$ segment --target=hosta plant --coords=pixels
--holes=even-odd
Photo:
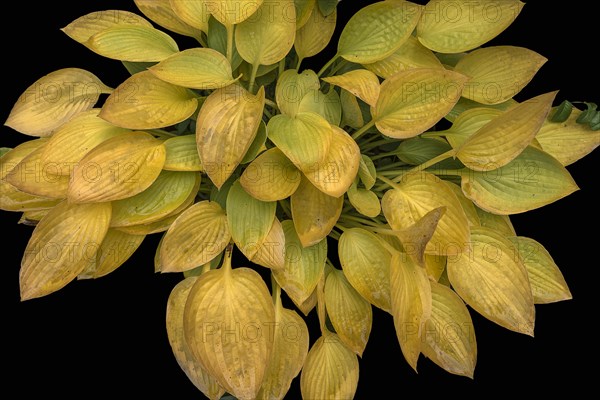
[[[104,277],[122,265],[149,235],[162,234],[155,258],[156,272],[183,273],[181,282],[174,287],[167,304],[166,327],[175,358],[187,376],[208,398],[220,399],[226,392],[240,399],[282,399],[298,374],[304,399],[353,398],[359,380],[359,363],[371,331],[373,305],[392,315],[403,358],[415,371],[421,354],[452,374],[472,377],[478,353],[469,308],[508,330],[533,335],[535,305],[571,299],[571,293],[556,263],[540,243],[516,233],[508,216],[538,209],[579,189],[565,167],[588,154],[600,144],[600,114],[593,103],[555,105],[556,91],[517,101],[513,99],[547,60],[533,50],[510,46],[485,46],[512,23],[524,5],[518,1],[452,1],[453,18],[442,18],[447,1],[431,0],[424,6],[397,0],[383,1],[365,6],[344,26],[333,57],[318,71],[303,68],[304,60],[324,51],[335,31],[337,0],[136,0],[142,15],[116,10],[99,11],[78,18],[63,29],[68,36],[99,55],[120,61],[132,76],[113,89],[92,72],[71,67],[52,72],[32,84],[13,107],[5,125],[36,138],[0,153],[0,209],[22,213],[21,222],[35,226],[22,260],[19,281],[22,301],[47,295],[75,280]],[[311,338],[301,314],[317,313],[321,336]],[[165,30],[196,39],[197,46],[182,49]],[[283,296],[289,297],[297,310],[284,307]],[[248,261],[232,255],[235,246]],[[489,7],[495,8],[497,18],[489,18]]]

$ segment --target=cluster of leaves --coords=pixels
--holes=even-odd
[[[185,279],[175,287],[168,302],[167,329],[175,357],[192,382],[212,400],[228,392],[241,399],[282,399],[300,370],[303,398],[352,398],[358,384],[358,360],[368,343],[374,306],[392,314],[403,356],[415,370],[421,353],[449,372],[472,377],[477,353],[472,321],[465,303],[501,327],[527,334],[533,334],[535,306],[572,297],[562,275],[545,248],[533,239],[517,236],[508,216],[542,207],[578,190],[566,167],[599,146],[598,113],[593,105],[583,112],[565,105],[551,111],[556,93],[546,93],[520,103],[513,99],[547,60],[529,49],[507,46],[480,47],[508,27],[523,8],[519,0],[451,2],[463,12],[451,19],[440,18],[445,1],[431,0],[425,7],[401,0],[382,1],[363,8],[345,25],[334,57],[318,73],[300,68],[304,59],[323,51],[334,34],[337,0],[135,0],[143,15],[171,31],[197,39],[201,47],[180,50],[175,40],[139,15],[114,9],[80,17],[63,29],[67,35],[100,55],[122,61],[132,76],[113,90],[88,71],[72,68],[51,72],[29,87],[14,107],[5,125],[36,138],[0,153],[0,209],[24,213],[21,222],[36,225],[22,261],[20,280],[22,300],[48,295],[75,279],[98,278],[115,270],[131,256],[147,235],[164,232],[154,260],[157,272],[184,272]],[[281,304],[282,289],[304,315],[317,308],[322,336],[309,348],[308,330],[301,316]],[[271,293],[259,274],[250,268],[231,268],[233,244],[253,263],[272,270]],[[337,242],[341,269],[327,259],[328,237]],[[490,4],[498,9],[494,21],[485,16]],[[443,118],[452,123],[447,130],[434,130]],[[101,108],[93,108],[103,94],[109,94]]]

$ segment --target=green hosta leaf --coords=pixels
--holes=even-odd
[[[145,26],[117,26],[102,31],[92,36],[85,44],[91,50],[105,57],[123,61],[138,62],[153,62],[160,61],[178,52],[179,50],[176,42],[168,35],[154,28]]]
[[[310,70],[306,70],[301,73],[291,69],[283,72],[279,78],[276,87],[276,101],[282,113],[294,118],[299,111],[302,100],[307,96],[311,95],[319,90],[320,86],[319,79],[314,71]]]
[[[296,17],[296,29],[298,30],[306,24],[311,16],[316,5],[316,0],[294,0],[295,13]]]
[[[356,13],[349,21],[342,32],[338,44],[338,55],[349,61],[357,63],[372,63],[383,59],[394,53],[408,38],[418,23],[421,13],[422,7],[406,1],[383,1],[366,6]]]
[[[508,329],[524,334],[533,335],[535,312],[533,298],[526,269],[518,257],[515,257],[515,248],[510,241],[503,236],[486,228],[471,228],[471,241],[469,250],[455,257],[449,257],[447,266],[448,276],[455,291],[474,309],[488,319]]]
[[[146,235],[133,235],[113,229],[108,229],[106,235],[98,248],[94,261],[89,263],[85,269],[78,275],[77,279],[95,279],[105,276],[114,271],[126,262],[142,243]]]
[[[276,206],[276,202],[264,202],[254,198],[246,192],[237,180],[230,189],[227,198],[227,219],[231,233],[232,238],[238,247],[248,258],[252,258],[258,250],[257,247],[264,241],[272,226],[275,216]]]
[[[157,62],[136,62],[122,61],[123,66],[124,66],[131,76],[137,73],[145,71],[149,68],[157,64],[155,63]]]
[[[379,97],[376,106],[372,108],[372,113],[378,129],[387,136],[395,138],[409,138],[417,135],[430,128],[448,113],[457,102],[467,78],[460,74],[451,71],[436,69],[415,69],[400,72],[387,79],[382,83]]]
[[[403,354],[406,360],[416,372],[418,358],[420,354],[422,338],[424,334],[424,323],[431,317],[432,300],[431,287],[428,279],[425,270],[413,262],[411,257],[403,253],[394,253],[391,260],[390,281],[392,313],[398,340]]]
[[[461,185],[466,196],[482,209],[497,214],[505,215],[521,213],[544,206],[560,199],[576,191],[578,187],[567,170],[555,159],[546,153],[529,146],[515,159],[503,167],[492,171],[468,171],[463,175]]]
[[[335,10],[326,16],[320,11],[318,7],[314,7],[309,17],[307,18],[306,23],[297,30],[294,45],[297,54],[300,59],[311,57],[319,53],[326,48],[332,37],[336,26],[337,14]],[[304,1],[305,5],[311,1]]]
[[[167,58],[149,69],[153,74],[162,80],[180,86],[203,90],[220,88],[230,85],[235,81],[232,77],[232,73],[231,66],[225,57],[216,50],[204,48],[195,48],[182,51]]]
[[[591,152],[600,145],[600,132],[594,131],[587,125],[577,123],[577,119],[581,116],[582,111],[575,109],[565,122],[557,123],[549,121],[545,122],[537,134],[536,139],[545,151],[554,157],[565,166],[567,166],[582,158]]]
[[[269,138],[301,171],[308,171],[316,166],[318,168],[325,160],[328,154],[333,138],[332,126],[322,117],[313,113],[299,113],[293,118],[289,117],[283,114],[277,115],[270,119],[267,127],[269,134]]]
[[[235,84],[215,91],[206,99],[200,111],[196,128],[196,137],[198,149],[205,171],[216,186],[220,188],[241,162],[256,136],[261,120],[265,98],[264,88],[261,88],[257,94],[253,95],[239,85]]]
[[[511,109],[519,103],[512,99],[508,100],[505,102],[494,105],[484,105],[480,103],[461,97],[454,107],[444,118],[451,122],[454,122],[460,114],[468,110],[475,108],[482,108],[493,109],[501,111],[505,111]]]
[[[248,400],[256,398],[267,369],[267,364],[271,357],[273,342],[269,329],[275,320],[275,310],[268,289],[259,274],[248,268],[231,269],[226,263],[221,269],[208,271],[199,277],[189,293],[184,312],[184,337],[194,355],[203,367],[229,392],[239,399]],[[238,326],[245,332],[239,335],[239,340],[232,340],[228,332]]]
[[[170,0],[170,5],[174,14],[184,23],[196,29],[206,33],[208,32],[208,21],[210,16],[204,0]]]
[[[381,77],[386,79],[401,71],[418,68],[444,68],[432,51],[423,46],[416,37],[410,36],[401,46],[401,47],[388,57],[373,63],[364,63],[364,67]]]
[[[421,135],[413,138],[403,141],[398,147],[395,153],[400,160],[411,165],[419,165],[452,149],[445,141],[431,138],[423,138]],[[464,166],[452,159],[448,159],[436,164],[431,168],[436,169],[442,169],[446,168],[450,169]]]
[[[321,191],[306,179],[302,179],[301,183],[295,192],[291,195],[291,210],[296,231],[303,246],[307,247],[320,242],[329,234],[335,225],[342,211],[343,203],[343,195],[337,197],[333,197]]]
[[[433,50],[442,53],[458,53],[470,50],[482,45],[497,36],[513,22],[519,14],[524,4],[518,0],[493,0],[482,2],[471,2],[467,0],[461,0],[450,2],[442,0],[430,0],[424,9],[417,28],[417,36],[424,45]]]
[[[373,162],[369,157],[365,155],[361,155],[361,161],[360,161],[358,174],[362,183],[365,187],[365,188],[370,190],[374,185],[376,181],[376,177],[377,173],[375,166]]]
[[[240,179],[240,183],[245,190],[256,199],[263,201],[276,201],[286,199],[294,193],[300,184],[302,176],[300,172],[286,156],[277,148],[273,148],[266,151],[256,158],[244,171]]]
[[[208,263],[223,251],[229,242],[231,235],[224,210],[216,202],[202,201],[192,206],[181,214],[170,227],[162,240],[160,255],[161,272],[182,272]]]
[[[549,253],[540,243],[532,239],[524,237],[509,237],[509,239],[517,249],[523,263],[527,271],[535,304],[544,304],[573,299],[565,279]]]
[[[273,333],[273,349],[266,373],[259,393],[256,399],[269,400],[283,399],[290,387],[293,379],[300,373],[307,355],[309,346],[309,331],[304,321],[295,311],[283,308],[279,298],[275,304],[275,323]]]
[[[193,172],[183,172],[163,171],[147,189],[131,197],[113,202],[113,210],[111,222],[111,227],[116,227],[145,224],[157,221],[171,214],[176,210],[193,194],[197,192],[200,182],[200,175]]]
[[[496,104],[504,102],[515,96],[531,81],[538,70],[543,66],[547,59],[535,52],[525,48],[510,46],[495,46],[475,50],[464,57],[455,66],[454,71],[469,77],[470,79],[463,92],[463,96],[483,104]]]
[[[473,378],[477,355],[477,347],[473,323],[467,308],[458,295],[448,287],[431,281],[432,306],[431,315],[425,326],[425,340],[422,345],[422,353],[442,368],[451,373]]]
[[[209,47],[218,51],[225,56],[227,55],[227,28],[211,15],[208,21],[209,30],[207,36],[207,40]],[[233,40],[232,47],[232,60],[231,64],[233,70],[237,69],[243,61],[235,45],[235,40]]]
[[[323,274],[327,255],[327,241],[323,240],[315,245],[304,247],[300,241],[295,229],[293,220],[286,220],[281,222],[285,236],[285,245],[286,247],[284,268],[272,270],[273,275],[277,282],[286,292],[296,305],[300,305],[309,299],[315,289]]]
[[[340,0],[317,0],[318,7],[322,14],[327,16],[331,14],[335,11]]]
[[[369,71],[361,69],[357,69],[341,75],[323,78],[323,80],[333,85],[335,85],[348,91],[362,100],[371,106],[375,106],[379,97],[380,87],[379,80],[375,74]]]
[[[327,277],[325,285],[325,302],[328,315],[336,332],[343,343],[361,357],[366,345],[370,334],[372,322],[372,313],[371,304],[362,297],[351,285],[346,278],[343,271],[339,270],[333,270]]]
[[[131,129],[153,129],[171,126],[188,119],[197,109],[198,101],[194,93],[187,89],[163,81],[156,77],[150,71],[145,71],[132,76],[122,83],[107,99],[100,113],[100,117],[118,126]]]
[[[47,295],[60,289],[77,277],[79,273],[83,271],[89,263],[95,262],[96,253],[107,232],[111,216],[111,203],[102,203],[79,205],[64,201],[55,207],[42,219],[33,232],[26,249],[21,263],[20,278],[20,286],[21,300],[27,300]]]
[[[471,136],[485,126],[490,122],[504,113],[504,111],[493,108],[475,107],[462,112],[457,116],[451,128],[443,133],[452,148],[457,149]]]
[[[460,202],[453,192],[445,183],[435,176],[425,172],[407,175],[396,189],[387,191],[382,200],[382,209],[390,226],[397,231],[409,228],[431,211],[441,207],[446,207],[446,211],[439,221],[431,239],[426,245],[426,254],[448,255],[461,253],[468,245],[469,239],[469,224],[467,218]],[[407,247],[410,243],[402,243]]]
[[[359,364],[356,355],[344,345],[338,335],[326,331],[315,343],[309,352],[302,371],[300,385],[303,399],[350,399],[354,397],[357,388],[359,376]]]
[[[456,157],[470,169],[478,171],[489,171],[504,166],[514,159],[531,143],[547,117],[557,92],[553,92],[538,96],[520,104],[514,108],[495,118],[472,135],[468,137],[456,151]]]
[[[341,88],[340,95],[340,101],[341,103],[343,116],[342,121],[342,126],[348,125],[353,128],[358,129],[365,125],[363,115],[359,104],[356,97],[345,90]]]
[[[71,203],[87,203],[112,201],[131,197],[147,189],[156,179],[160,173],[164,164],[166,153],[163,143],[144,132],[125,133],[105,141],[86,154],[84,158],[75,167],[68,189],[68,198]]]
[[[377,307],[387,312],[391,312],[390,287],[390,275],[391,255],[382,241],[375,234],[360,228],[352,228],[344,231],[339,240],[338,253],[345,276],[351,284],[364,298]]]
[[[144,15],[158,24],[174,32],[187,36],[198,38],[201,34],[200,30],[182,21],[174,11],[175,11],[170,0],[134,0],[136,5]]]
[[[152,27],[151,23],[142,17],[134,13],[120,10],[104,10],[90,13],[76,19],[61,30],[71,38],[79,43],[84,44],[94,35],[107,29],[119,26],[139,26]]]
[[[163,169],[173,171],[204,171],[199,157],[195,135],[185,135],[171,138],[165,141],[164,144],[166,151],[166,160]]]
[[[62,175],[70,175],[76,164],[91,150],[106,140],[124,133],[129,132],[129,130],[115,126],[108,122],[98,117],[100,109],[91,109],[75,116],[59,128],[52,136],[42,152],[41,158],[43,163],[59,166],[56,170],[57,174]]]
[[[256,10],[256,14],[242,22],[236,27],[235,40],[238,51],[244,60],[256,67],[260,64],[265,65],[275,64],[285,57],[293,46],[296,32],[294,0],[264,0],[261,6]]]
[[[111,93],[112,89],[103,84],[96,76],[85,70],[74,68],[67,68],[55,71],[41,78],[25,90],[13,107],[5,124],[10,127],[26,135],[42,137],[49,136],[59,127],[76,115],[93,107],[101,94]]]
[[[185,338],[184,329],[184,319],[186,302],[193,286],[198,278],[196,276],[185,279],[175,286],[171,292],[167,303],[166,320],[166,327],[169,341],[174,355],[179,365],[191,382],[204,394],[211,400],[219,399],[226,392],[194,356]]]

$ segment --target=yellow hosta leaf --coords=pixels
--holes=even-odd
[[[327,313],[336,332],[344,344],[355,353],[361,357],[369,338],[372,322],[372,313],[371,304],[360,295],[351,285],[341,270],[333,270],[327,277],[325,285],[325,301]]]
[[[197,27],[190,26],[179,18],[171,4],[170,0],[134,0],[136,5],[144,15],[158,24],[172,31],[180,34],[197,38],[200,37],[201,33]]]
[[[116,227],[145,224],[157,221],[171,214],[186,201],[193,192],[196,193],[199,187],[200,175],[193,172],[183,172],[163,171],[147,189],[129,198],[114,201],[112,214],[111,227]]]
[[[302,371],[300,384],[301,388],[302,398],[307,399],[352,399],[356,392],[359,376],[359,365],[357,357],[340,339],[335,333],[325,332],[314,344],[308,354]]]
[[[353,16],[345,26],[338,43],[338,55],[349,61],[357,63],[372,63],[383,59],[394,53],[408,38],[418,23],[421,14],[422,6],[406,1],[382,1],[364,7]]]
[[[32,226],[36,226],[42,218],[48,214],[52,207],[41,209],[36,210],[32,210],[23,212],[21,217],[17,223],[20,224]]]
[[[201,108],[196,127],[196,138],[200,157],[204,169],[214,184],[220,188],[230,176],[242,160],[255,138],[261,121],[265,99],[264,87],[260,89],[257,95],[253,95],[245,90],[242,86],[236,84],[215,91],[208,97]]]
[[[436,364],[450,373],[473,378],[477,355],[477,347],[473,323],[467,308],[458,295],[449,288],[441,284],[431,282],[432,305],[431,316],[425,325],[425,340],[422,344],[422,353]]]
[[[382,209],[390,226],[396,230],[403,230],[413,225],[429,212],[440,207],[446,207],[446,211],[439,221],[431,239],[426,245],[426,254],[447,255],[460,253],[467,247],[469,240],[469,223],[461,204],[450,188],[438,178],[425,172],[406,175],[397,188],[386,192],[382,200]]]
[[[315,289],[311,295],[305,300],[301,303],[299,303],[295,302],[293,298],[292,301],[297,308],[306,316],[316,307],[318,301],[317,296],[317,289]]]
[[[248,268],[239,268],[232,270],[230,265],[224,265],[221,269],[208,271],[199,277],[189,293],[184,312],[184,326],[185,338],[192,352],[204,368],[230,393],[241,400],[250,400],[256,398],[265,374],[273,346],[271,331],[275,317],[275,310],[268,289],[259,274]]]
[[[104,141],[129,131],[129,130],[115,126],[108,122],[98,117],[100,109],[93,109],[83,112],[77,115],[63,125],[54,133],[45,147],[41,156],[42,161],[46,164],[56,164],[58,175],[70,175],[74,167],[85,155],[89,151]]]
[[[342,211],[344,199],[342,194],[340,197],[333,197],[323,192],[316,187],[307,179],[303,179],[296,191],[291,195],[291,210],[296,230],[301,242],[304,247],[310,246],[320,242],[329,234],[335,225]]]
[[[232,70],[230,65],[225,56],[215,50],[208,48],[195,48],[182,51],[171,56],[163,60],[156,65],[149,68],[149,71],[162,80],[183,87],[203,90],[220,88],[230,85],[235,81],[232,76]]]
[[[331,125],[332,132],[330,148],[324,160],[316,165],[311,166],[307,169],[303,169],[304,174],[313,185],[326,194],[335,197],[340,197],[346,192],[356,177],[361,159],[359,146],[356,143],[345,131],[338,127]]]
[[[100,117],[118,126],[131,129],[153,129],[171,126],[187,119],[195,112],[198,106],[198,101],[193,93],[187,89],[160,80],[148,71],[133,75],[120,85],[106,101],[100,113]]]
[[[101,94],[111,93],[112,89],[103,84],[93,73],[77,68],[68,68],[55,71],[41,78],[26,89],[14,106],[5,124],[21,133],[32,136],[44,137],[49,136],[58,128],[77,114],[93,107]]]
[[[180,51],[176,42],[167,34],[151,27],[143,26],[116,26],[111,28],[104,30],[92,36],[85,44],[90,49],[98,54],[108,58],[124,61],[135,62],[155,62],[160,61]]]
[[[78,279],[93,279],[102,277],[114,271],[126,262],[141,245],[146,235],[132,235],[113,229],[108,229],[106,235],[97,250],[95,261],[91,263],[78,275]]]
[[[166,151],[166,157],[163,169],[173,171],[203,171],[203,167],[199,157],[195,135],[185,135],[171,138],[165,141],[164,144]]]
[[[518,0],[492,0],[483,2],[472,2],[468,0],[461,0],[450,2],[442,0],[430,0],[423,10],[422,16],[417,27],[417,35],[420,41],[427,47],[437,52],[444,53],[458,53],[470,50],[482,45],[497,36],[511,24],[519,14],[524,4]]]
[[[224,250],[230,240],[231,235],[224,210],[216,202],[202,201],[189,208],[181,214],[169,228],[162,240],[160,255],[161,272],[181,272],[200,266],[209,262]]]
[[[235,39],[237,49],[242,58],[256,68],[260,65],[269,65],[277,63],[285,57],[293,46],[296,33],[296,18],[293,0],[264,0],[253,16],[245,20],[236,26]]]
[[[529,335],[533,335],[535,312],[533,298],[526,269],[518,257],[515,257],[515,249],[512,243],[501,235],[486,228],[472,228],[470,250],[454,257],[449,257],[447,266],[448,276],[453,288],[467,304],[488,319],[510,330]]]
[[[283,114],[277,115],[270,119],[267,126],[269,134],[269,138],[300,170],[307,171],[311,168],[319,167],[323,163],[327,156],[333,139],[333,130],[329,122],[315,113],[298,113],[293,119]]]
[[[344,231],[339,240],[338,249],[339,258],[345,275],[351,284],[364,298],[377,307],[387,312],[391,312],[390,287],[390,268],[392,256],[380,238],[370,232],[360,228],[352,228]]]
[[[248,164],[255,160],[259,154],[266,150],[265,144],[268,136],[267,129],[265,122],[261,120],[258,130],[255,137],[248,150],[242,159],[241,164]]]
[[[525,212],[544,206],[560,199],[578,190],[577,186],[570,174],[558,161],[546,153],[529,146],[515,159],[503,167],[492,171],[469,171],[463,175],[461,184],[464,194],[483,210],[496,214],[507,215]]]
[[[296,13],[295,12],[296,18],[296,29],[298,30],[306,24],[309,20],[312,15],[313,10],[319,7],[315,7],[316,3],[316,0],[294,0],[294,5]]]
[[[147,224],[135,225],[119,227],[114,229],[133,235],[147,235],[164,232],[168,230],[169,228],[181,213],[181,212],[169,215],[158,221]]]
[[[416,37],[410,36],[401,46],[401,47],[388,57],[373,63],[367,63],[363,64],[364,67],[381,77],[386,79],[401,71],[419,68],[443,68],[442,64],[432,51],[423,46]]]
[[[458,149],[467,139],[489,123],[490,122],[504,113],[504,111],[495,108],[479,107],[475,107],[462,112],[457,116],[451,128],[447,131],[445,131],[445,136],[448,142],[454,149]]]
[[[78,164],[75,168],[68,189],[68,198],[70,202],[81,203],[112,201],[131,197],[147,189],[156,179],[160,173],[165,160],[165,149],[162,143],[145,132],[130,132],[108,139],[90,151]]]
[[[206,33],[208,32],[208,23],[210,15],[206,6],[204,0],[170,0],[169,3],[174,14],[182,21],[186,24],[196,29]]]
[[[565,166],[567,166],[582,158],[591,152],[600,145],[600,131],[592,131],[588,125],[576,123],[576,119],[582,114],[580,110],[574,109],[570,116],[565,122],[557,123],[546,121],[537,134],[536,138],[543,150],[550,154]]]
[[[141,26],[152,27],[152,24],[142,17],[134,13],[121,10],[104,10],[90,13],[76,19],[61,30],[71,38],[79,43],[84,44],[95,34],[110,28],[117,26]]]
[[[371,106],[375,106],[379,97],[380,87],[379,80],[375,74],[367,70],[358,69],[346,73],[342,75],[323,78],[323,80],[346,90],[359,98]]]
[[[254,263],[274,270],[277,269],[283,269],[285,265],[285,249],[286,251],[285,235],[283,228],[279,220],[275,218],[269,232],[263,241],[263,242],[257,245],[257,252],[251,260]]]
[[[425,255],[424,259],[425,267],[428,276],[429,276],[430,280],[439,281],[445,270],[447,261],[447,257],[443,256],[433,255]]]
[[[451,110],[459,99],[467,77],[451,71],[435,69],[416,69],[403,71],[396,74],[384,81],[381,86],[379,98],[375,107],[371,110],[378,129],[387,136],[395,138],[408,138],[413,137],[432,127]]]
[[[222,25],[237,25],[249,18],[259,9],[263,2],[263,0],[204,0],[205,6],[210,14],[216,18]],[[295,21],[295,14],[293,18]]]
[[[561,272],[549,253],[540,243],[532,239],[524,237],[509,237],[509,239],[517,249],[519,255],[527,271],[532,291],[534,303],[539,304],[544,304],[573,299],[567,284]]]
[[[371,218],[378,216],[381,212],[381,204],[377,195],[373,192],[367,189],[357,188],[355,183],[348,190],[348,199],[355,209],[361,214]]]
[[[532,80],[534,76],[547,60],[546,58],[533,51],[525,48],[510,46],[495,46],[476,50],[463,57],[453,70],[471,78],[463,91],[463,97],[485,104],[498,104],[508,100],[516,95]]]
[[[445,213],[447,208],[443,206],[434,209],[428,212],[413,224],[406,228],[399,230],[395,230],[396,237],[400,240],[404,252],[414,260],[420,266],[425,267],[425,252],[427,244],[430,242],[441,219]]]
[[[272,227],[275,216],[277,202],[266,202],[258,200],[253,197],[244,190],[239,181],[236,181],[229,190],[226,203],[227,219],[232,238],[240,250],[245,254],[247,258],[252,259],[258,251],[258,247],[265,239],[268,235]]]
[[[425,335],[424,324],[431,316],[432,300],[431,287],[425,270],[413,262],[407,254],[397,252],[393,254],[391,259],[390,280],[392,314],[394,318],[394,322],[397,336],[403,354],[406,360],[413,369],[417,371],[417,363],[421,350],[422,337]]]
[[[514,159],[530,144],[545,121],[557,92],[553,92],[538,96],[520,104],[514,108],[495,118],[472,135],[466,139],[456,151],[456,156],[464,165],[473,170],[480,171],[488,171],[502,167]]]
[[[459,185],[447,181],[443,181],[451,190],[455,195],[458,199],[464,211],[470,226],[478,226],[482,225],[477,209],[474,205],[472,201],[467,198],[462,191]]]
[[[46,143],[35,150],[21,160],[6,176],[3,180],[20,191],[34,196],[55,199],[62,199],[67,197],[67,189],[69,185],[69,176],[58,175],[60,172],[60,166],[54,163],[50,163],[43,160],[42,157]],[[19,196],[18,197],[13,200],[17,200]]]
[[[55,207],[42,219],[33,232],[26,249],[21,264],[20,276],[21,300],[26,300],[47,295],[60,289],[74,279],[91,262],[95,262],[96,252],[108,230],[111,214],[111,203],[102,203],[81,205],[73,204],[64,201]]]
[[[505,102],[494,105],[484,105],[480,103],[461,97],[454,107],[445,117],[449,122],[454,122],[459,115],[464,112],[474,108],[482,108],[493,109],[501,111],[505,111],[510,109],[515,106],[519,103],[513,99],[508,100]]]
[[[483,210],[478,207],[475,207],[480,222],[479,225],[480,226],[491,229],[507,237],[516,236],[516,232],[510,219],[509,215],[499,215],[488,212]]]
[[[297,54],[300,59],[314,56],[324,50],[333,35],[336,26],[337,14],[335,11],[328,16],[324,16],[319,9],[319,7],[314,7],[308,17],[305,24],[297,30],[294,45]],[[306,5],[311,2],[305,1]]]
[[[276,201],[286,199],[294,193],[300,184],[302,176],[300,172],[288,158],[277,148],[271,148],[260,155],[251,163],[247,167],[240,178],[240,183],[245,190],[256,199],[263,201]]]
[[[376,177],[377,173],[376,168],[371,158],[365,155],[361,155],[361,161],[359,165],[359,170],[358,174],[361,181],[366,189],[370,190],[374,185],[376,181]]]
[[[335,90],[330,90],[325,94],[319,90],[315,90],[310,93],[306,94],[299,105],[298,112],[312,112],[318,114],[323,117],[332,125],[337,126],[340,124],[342,115],[341,102],[339,96]]]
[[[278,400],[283,399],[290,387],[293,379],[300,373],[307,355],[309,346],[309,334],[308,329],[303,319],[294,311],[282,307],[280,299],[275,303],[275,324],[273,327],[273,336],[272,340],[273,348],[263,382],[260,391],[257,396],[257,399],[268,400]]]
[[[186,301],[193,286],[198,278],[196,277],[190,277],[177,284],[172,290],[167,303],[166,318],[166,328],[170,345],[177,362],[186,375],[197,388],[211,400],[217,400],[222,397],[225,391],[211,375],[207,372],[199,361],[195,358],[186,341],[184,331],[184,318]]]
[[[364,118],[358,102],[356,96],[352,95],[347,91],[341,88],[340,95],[340,100],[342,108],[343,117],[342,122],[342,126],[347,125],[353,128],[358,129],[365,125]]]
[[[327,256],[327,243],[325,239],[314,245],[307,247],[303,247],[295,230],[293,220],[286,220],[281,222],[285,236],[285,264],[283,269],[272,270],[273,275],[277,282],[286,292],[291,299],[298,305],[303,303],[311,296],[323,274],[325,263]]]
[[[310,70],[306,70],[300,73],[292,69],[288,69],[279,76],[276,88],[276,101],[282,113],[294,118],[299,111],[300,104],[307,95],[311,95],[320,89],[320,84],[319,79],[314,71]]]

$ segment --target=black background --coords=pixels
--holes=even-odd
[[[2,278],[3,340],[3,363],[9,370],[9,376],[4,378],[3,392],[17,391],[24,397],[86,397],[90,394],[110,396],[135,395],[165,395],[169,398],[189,399],[202,397],[179,369],[171,353],[164,327],[166,301],[171,288],[181,279],[180,275],[154,275],[152,261],[158,237],[149,237],[138,252],[122,267],[110,276],[94,281],[77,282],[45,298],[19,303],[18,276],[20,258],[33,228],[17,224],[19,214],[0,212]],[[587,358],[592,366],[596,364],[598,334],[591,325],[598,319],[597,276],[598,261],[596,191],[599,156],[597,152],[568,168],[582,189],[569,197],[542,209],[512,217],[518,234],[535,238],[545,245],[561,268],[574,296],[572,301],[537,307],[535,339],[510,332],[473,313],[479,350],[475,380],[451,376],[421,357],[417,376],[403,360],[389,315],[375,311],[373,331],[362,361],[357,399],[370,399],[380,392],[393,399],[411,393],[444,393],[464,396],[489,393],[515,395],[552,393],[558,387],[579,390],[597,385],[582,360]],[[106,9],[135,9],[133,2],[88,0],[73,6],[57,2],[12,2],[12,11],[4,13],[1,48],[3,56],[2,89],[0,119],[5,120],[13,104],[26,87],[40,77],[59,68],[78,67],[92,71],[113,88],[128,76],[118,62],[101,58],[68,38],[59,29],[84,13]],[[571,0],[558,6],[545,2],[530,2],[513,25],[491,43],[529,47],[550,59],[518,99],[522,99],[561,88],[558,99],[600,101],[597,63],[590,58],[597,52],[597,22],[594,13],[586,8],[588,2]],[[346,0],[341,3],[337,35],[351,14],[369,2]],[[0,146],[12,147],[30,138],[2,126]],[[306,61],[303,67],[317,68],[336,51],[330,46],[326,58]],[[308,319],[312,340],[316,339],[316,320],[314,311]],[[288,398],[299,398],[299,379],[295,379]]]

